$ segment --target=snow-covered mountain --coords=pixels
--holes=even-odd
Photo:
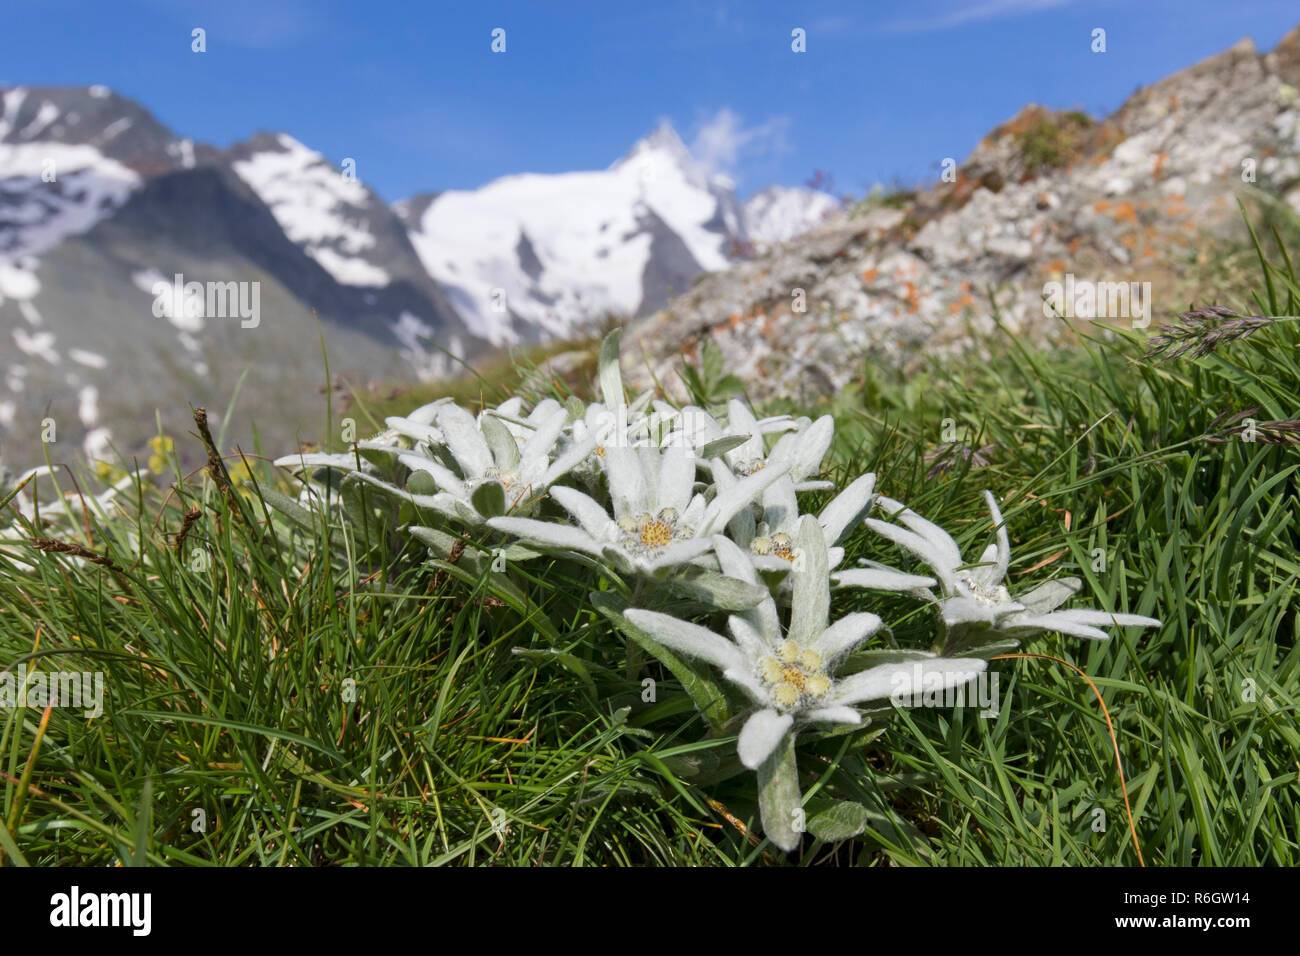
[[[323,158],[286,136],[261,134],[224,152],[177,137],[134,102],[103,88],[19,88],[0,90],[0,456],[19,461],[39,459],[43,419],[53,417],[58,441],[98,458],[115,446],[129,453],[153,430],[154,408],[163,409],[165,427],[181,432],[190,402],[224,409],[242,378],[241,402],[278,408],[266,439],[286,443],[321,415],[322,334],[334,372],[358,380],[438,378],[457,367],[445,351],[470,357],[488,346],[470,333],[421,263],[398,216],[365,186],[340,174]],[[225,309],[227,288],[258,308],[257,318],[244,320]],[[204,288],[196,311],[172,287],[177,275]],[[252,447],[248,432],[234,437]]]
[[[606,170],[549,175],[529,174],[507,176],[474,191],[453,191],[410,199],[395,207],[406,217],[413,243],[430,274],[441,284],[473,332],[497,344],[532,338],[564,337],[610,314],[621,317],[644,314],[662,305],[672,293],[683,291],[699,273],[726,268],[746,230],[730,181],[705,171],[670,126],[662,125]]]
[[[789,241],[834,218],[842,209],[842,203],[827,193],[802,187],[786,187],[773,185],[762,189],[745,201],[743,208],[746,236],[759,249]]]
[[[141,105],[104,88],[0,88],[0,455],[36,458],[44,409],[51,408],[62,435],[93,457],[138,447],[153,427],[153,408],[164,408],[164,425],[181,429],[190,402],[223,406],[242,379],[241,401],[278,407],[281,433],[266,432],[265,440],[291,441],[299,424],[319,412],[322,333],[333,371],[359,381],[433,379],[452,373],[457,361],[507,343],[543,341],[584,331],[605,318],[648,314],[689,288],[700,274],[723,270],[752,251],[751,236],[766,244],[820,221],[827,198],[805,190],[767,191],[742,208],[730,181],[699,164],[669,125],[661,125],[605,170],[507,176],[475,190],[422,194],[389,206],[360,179],[346,158],[328,158],[285,133],[263,132],[224,150],[177,136]],[[260,318],[254,323],[190,308],[191,297],[173,285],[178,274],[187,282],[258,295]]]

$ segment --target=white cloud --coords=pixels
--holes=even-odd
[[[1072,4],[1075,0],[982,0],[975,3],[962,3],[929,17],[893,22],[884,25],[885,30],[895,32],[920,32],[945,29],[966,24],[1033,13]]]
[[[712,173],[733,174],[741,161],[788,152],[790,147],[786,137],[790,118],[781,116],[771,118],[757,126],[746,126],[741,116],[725,106],[711,116],[699,122],[690,148],[693,156]]]

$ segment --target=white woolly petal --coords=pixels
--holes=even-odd
[[[987,662],[979,658],[932,658],[925,660],[883,664],[847,677],[837,682],[830,693],[831,703],[848,704],[871,700],[883,700],[894,695],[911,696],[913,692],[940,691],[964,684],[986,669]]]
[[[1015,603],[996,605],[989,605],[964,597],[952,597],[944,600],[941,604],[942,619],[949,625],[968,623],[993,623],[1001,617],[1011,613],[1024,610],[1023,606]]]
[[[793,724],[793,718],[787,714],[781,714],[771,708],[756,712],[746,721],[739,736],[737,748],[741,762],[749,769],[756,770],[781,743]]]
[[[686,507],[690,500],[693,488],[696,468],[694,457],[679,447],[671,447],[663,452],[658,481],[657,504],[659,508],[670,507],[680,514]]]
[[[934,586],[937,582],[933,578],[910,574],[890,569],[858,568],[834,572],[830,577],[837,586],[865,588],[890,591],[906,591]]]
[[[385,419],[385,425],[402,435],[417,441],[422,441],[434,444],[442,444],[444,440],[442,433],[431,425],[422,422],[409,417],[392,416]]]
[[[414,424],[427,426],[433,424],[438,409],[452,401],[450,398],[441,398],[420,407],[406,415],[405,420]],[[396,427],[390,424],[389,427]],[[393,421],[389,419],[387,423]]]
[[[467,478],[481,477],[495,464],[489,448],[479,429],[475,418],[467,411],[454,404],[447,404],[437,411],[437,423],[444,436],[447,447]]]
[[[421,456],[409,453],[403,453],[398,455],[398,461],[403,465],[413,471],[418,471],[431,475],[438,488],[460,498],[468,498],[468,491],[463,481],[440,463]]]
[[[787,475],[774,483],[763,492],[761,499],[764,519],[771,528],[793,527],[798,518],[799,513],[794,484]]]
[[[548,487],[554,482],[567,474],[590,456],[596,445],[596,436],[589,436],[576,442],[550,464],[543,473],[541,479],[542,488]]]
[[[580,529],[567,525],[524,518],[498,517],[487,520],[488,526],[521,539],[544,547],[571,550],[599,556],[602,552],[602,544],[591,535]]]
[[[997,569],[998,575],[995,583],[1001,582],[1006,575],[1010,559],[1008,535],[1003,517],[995,497],[990,491],[986,490],[984,496],[993,522],[996,528]]]
[[[636,515],[648,511],[646,480],[636,450],[611,444],[605,446],[604,462],[615,516]]]
[[[801,714],[802,718],[811,721],[853,725],[862,723],[862,717],[854,708],[847,706],[828,706],[805,711]]]
[[[647,571],[654,572],[661,569],[683,565],[712,549],[712,538],[696,538],[671,542],[651,558],[642,561],[642,565]]]
[[[868,612],[854,612],[846,615],[824,630],[810,645],[827,662],[855,648],[878,631],[882,623],[881,619],[876,615]]]
[[[932,568],[948,592],[952,591],[954,583],[953,570],[960,565],[960,557],[954,564],[946,550],[941,549],[928,539],[917,533],[883,521],[868,518],[865,523],[874,532],[892,541],[922,560]]]
[[[1102,641],[1109,640],[1110,635],[1094,627],[1059,616],[1061,612],[1038,615],[1024,613],[1011,615],[1004,618],[998,623],[998,631],[1017,632],[1031,630],[1056,631],[1073,636]]]
[[[800,482],[819,470],[833,438],[834,426],[833,418],[826,414],[801,432],[784,434],[778,441],[772,452],[772,459],[788,460],[791,466],[790,473],[795,482]]]
[[[682,654],[708,662],[724,670],[730,669],[741,670],[747,668],[748,662],[734,644],[725,638],[701,626],[680,620],[663,613],[633,608],[624,612],[625,616],[632,624],[669,649]]]
[[[943,567],[950,569],[958,567],[964,563],[956,542],[943,528],[925,518],[893,499],[880,499],[888,502],[890,507],[896,509],[890,512],[892,516],[921,537],[932,546],[936,553],[942,555]]]
[[[775,646],[780,640],[779,630],[775,635],[775,639],[765,638],[756,626],[751,616],[733,612],[728,619],[728,629],[733,639],[747,657],[757,660],[773,652]]]
[[[870,473],[860,477],[853,482],[824,508],[819,517],[828,544],[836,544],[850,527],[862,520],[870,506],[876,475]]]
[[[750,409],[742,402],[733,398],[728,404],[728,432],[733,435],[745,435],[749,436],[746,442],[727,455],[733,461],[748,461],[764,458],[764,448],[761,430]]]
[[[1079,608],[1055,612],[1049,616],[1054,620],[1067,619],[1078,623],[1102,626],[1126,626],[1159,627],[1162,623],[1157,619],[1125,613],[1114,613],[1096,609]]]
[[[999,550],[997,544],[991,544],[984,551],[978,563],[969,567],[968,572],[973,580],[983,588],[991,590],[997,587],[1001,582],[1005,573],[999,566]]]
[[[550,495],[575,518],[586,533],[598,540],[603,540],[612,521],[604,507],[583,492],[564,486],[555,486],[550,489]]]
[[[760,583],[749,555],[733,542],[722,535],[715,535],[713,539],[714,547],[723,574],[754,584]]]
[[[539,423],[537,428],[524,444],[521,453],[521,469],[548,461],[551,451],[567,423],[567,412],[562,408],[558,408]]]
[[[720,491],[706,509],[703,520],[703,526],[697,529],[697,533],[710,534],[723,528],[739,510],[749,504],[770,485],[784,476],[789,465],[769,466],[741,480],[725,492]]]

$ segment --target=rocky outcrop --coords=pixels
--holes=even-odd
[[[1262,56],[1249,40],[1133,95],[1116,113],[1102,120],[1030,106],[988,135],[950,177],[896,209],[879,202],[852,218],[810,232],[758,258],[708,278],[624,335],[625,364],[639,385],[676,382],[671,368],[708,338],[721,348],[729,370],[745,378],[754,396],[832,394],[858,375],[864,361],[905,363],[923,352],[964,349],[999,320],[1016,336],[1039,340],[1072,333],[1057,316],[1141,327],[1152,321],[1151,306],[1183,307],[1190,296],[1215,294],[1199,285],[1212,243],[1245,238],[1238,201],[1300,211],[1300,34],[1299,28]]]

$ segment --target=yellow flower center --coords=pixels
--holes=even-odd
[[[617,524],[622,533],[621,544],[634,553],[647,554],[658,551],[676,541],[693,537],[694,531],[690,526],[680,522],[676,510],[666,506],[656,515],[647,512],[637,515],[624,515],[618,519]]]
[[[664,547],[672,541],[673,536],[672,529],[664,522],[655,520],[641,526],[639,536],[642,544],[652,547]]]
[[[803,695],[816,700],[825,697],[831,687],[831,682],[824,672],[824,661],[819,653],[811,649],[801,649],[793,641],[785,640],[776,648],[775,655],[764,658],[759,662],[759,670],[762,680],[771,687],[773,698],[780,707],[790,709],[796,706]]]

